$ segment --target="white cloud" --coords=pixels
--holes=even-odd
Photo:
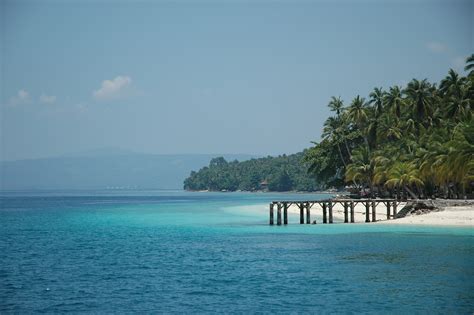
[[[11,97],[8,104],[11,106],[15,106],[23,104],[26,104],[30,102],[30,96],[27,90],[22,89],[20,90],[19,90],[15,96]]]
[[[444,44],[440,42],[433,41],[426,43],[426,48],[432,52],[435,53],[444,53],[448,51],[448,47]]]
[[[125,92],[127,88],[132,82],[131,78],[127,76],[118,76],[111,80],[104,80],[99,90],[93,91],[93,95],[96,100],[106,100],[117,99],[123,97]]]
[[[49,96],[44,94],[42,94],[39,98],[40,103],[45,104],[54,104],[56,101],[57,97],[53,95]]]

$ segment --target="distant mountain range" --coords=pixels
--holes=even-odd
[[[0,190],[38,189],[182,189],[184,180],[191,172],[209,164],[210,159],[221,155],[227,160],[247,160],[258,156],[243,154],[190,154],[160,155],[135,153],[117,149],[103,149],[70,155],[66,155],[58,157],[0,162]]]

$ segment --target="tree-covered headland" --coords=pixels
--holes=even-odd
[[[290,191],[294,190],[303,191],[313,191],[317,188],[315,178],[307,172],[308,168],[303,160],[304,156],[304,151],[296,154],[273,157],[258,158],[240,162],[236,161],[228,162],[222,157],[212,159],[208,167],[203,168],[197,172],[191,172],[191,175],[184,181],[184,187],[186,190],[237,191],[235,190],[250,191],[268,190],[271,191]]]
[[[364,195],[422,198],[435,196],[439,197],[460,198],[473,194],[474,186],[474,119],[473,115],[474,93],[474,54],[466,60],[466,77],[451,70],[439,84],[430,83],[427,79],[422,80],[414,79],[405,86],[393,86],[386,89],[376,88],[366,97],[357,96],[346,106],[340,97],[332,97],[328,105],[333,114],[324,124],[321,140],[305,151],[293,155],[229,162],[221,158],[214,158],[209,166],[191,174],[184,182],[184,189],[191,190],[233,191],[237,190],[252,191],[258,190],[285,191],[295,190],[308,191],[329,187],[340,188],[348,187]]]
[[[334,114],[325,121],[321,140],[308,150],[305,156],[305,161],[310,164],[309,170],[323,185],[336,186],[348,185],[372,195],[402,195],[419,198],[436,196],[440,197],[461,198],[473,192],[474,180],[474,119],[473,115],[474,87],[474,54],[466,59],[467,76],[462,76],[451,69],[443,80],[437,85],[424,80],[413,79],[405,87],[393,86],[385,90],[381,88],[374,88],[367,98],[357,95],[347,107],[339,97],[332,97],[328,105]]]

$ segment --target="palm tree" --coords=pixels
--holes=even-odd
[[[373,181],[374,185],[379,185],[384,184],[387,179],[388,174],[388,170],[390,166],[391,160],[382,154],[374,156],[374,172]]]
[[[368,144],[370,150],[374,149],[377,145],[377,136],[378,122],[375,118],[371,118],[369,123],[366,129],[366,144]]]
[[[369,151],[370,151],[368,132],[366,126],[368,119],[368,115],[367,104],[365,98],[361,98],[358,94],[352,101],[347,113],[347,117],[351,124],[355,125],[359,130]]]
[[[370,152],[367,146],[362,146],[354,150],[352,157],[352,162],[347,166],[345,176],[347,182],[352,181],[356,182],[359,181],[369,186],[370,194],[373,195],[373,186],[374,166],[373,161],[370,157]]]
[[[419,135],[421,125],[426,127],[430,124],[429,120],[432,114],[432,107],[434,87],[425,79],[420,81],[414,78],[408,85],[404,92],[407,96],[413,108],[413,116],[415,119],[417,130],[417,135]]]
[[[385,102],[387,106],[391,111],[395,113],[396,117],[399,118],[401,117],[401,107],[403,104],[402,92],[399,86],[393,86],[395,87],[390,87],[389,92],[385,94]]]
[[[463,119],[470,112],[469,107],[471,101],[469,95],[469,89],[470,87],[465,77],[461,77],[452,69],[450,69],[447,77],[442,80],[440,84],[440,90],[444,96],[442,101],[442,105],[444,105],[443,112],[444,116],[455,119],[458,121]]]
[[[345,181],[357,181],[374,192],[374,187],[384,188],[391,192],[410,194],[414,199],[418,195],[443,195],[444,191],[448,197],[466,195],[474,192],[474,87],[474,54],[467,59],[465,69],[470,75],[466,77],[451,69],[438,87],[425,80],[412,79],[405,88],[393,85],[386,93],[380,88],[372,89],[368,102],[358,94],[345,109],[340,97],[332,97],[328,105],[336,116],[325,123],[324,141],[319,143],[317,153],[311,159],[312,166],[318,170],[318,176],[334,183],[340,183],[341,175],[345,175]]]
[[[415,158],[413,160],[419,170],[420,178],[425,184],[425,188],[430,191],[430,195],[434,194],[435,187],[443,188],[447,189],[448,185],[448,181],[446,179],[449,172],[449,167],[446,167],[445,158],[447,151],[445,144],[445,139],[449,137],[449,128],[437,128],[432,132],[424,136],[420,141],[421,145],[417,149]]]
[[[474,54],[471,54],[466,60],[466,65],[464,69],[465,71],[469,71],[469,74],[467,75],[471,76],[469,77],[474,76]]]
[[[459,95],[455,96],[453,95],[446,97],[444,101],[446,105],[446,116],[449,118],[455,119],[456,121],[460,121],[466,118],[469,119],[471,115],[470,104],[473,101],[469,97],[469,93],[468,86],[462,85],[460,88]]]
[[[337,117],[341,117],[340,116],[344,108],[343,102],[340,97],[331,96],[331,100],[328,105],[331,111],[336,112]]]
[[[384,98],[386,93],[381,89],[383,88],[374,88],[374,89],[369,95],[371,99],[370,98],[369,104],[374,104],[375,116],[376,118],[380,117],[383,112],[384,106]]]
[[[373,115],[370,120],[367,130],[368,142],[371,149],[375,148],[377,145],[377,135],[379,120],[383,112],[384,108],[384,98],[385,92],[380,88],[374,88],[373,92],[370,93],[370,98],[369,104],[373,104]]]
[[[340,145],[341,140],[340,121],[341,120],[336,117],[329,117],[325,122],[323,126],[322,138],[329,141],[333,143],[336,143],[341,160],[344,166],[344,167],[348,166],[344,158]]]
[[[400,125],[400,120],[396,119],[391,115],[383,115],[380,120],[379,126],[378,124],[379,129],[377,132],[378,139],[378,143],[385,141],[396,141],[402,139],[402,131]]]
[[[331,111],[336,112],[336,116],[340,122],[340,126],[339,130],[341,131],[339,135],[344,142],[347,153],[350,159],[351,155],[351,152],[348,145],[347,141],[346,132],[347,127],[346,124],[346,118],[344,114],[344,110],[345,110],[343,102],[341,98],[339,97],[332,96],[330,102],[328,103],[328,107],[329,107]]]
[[[389,144],[373,153],[374,174],[373,179],[373,184],[379,187],[384,185],[388,178],[388,173],[393,164],[400,158],[399,147]]]
[[[461,88],[464,83],[465,79],[464,77],[460,77],[458,73],[457,73],[452,69],[450,69],[447,76],[440,82],[440,86],[439,88],[442,93],[449,95],[459,96],[461,89]]]
[[[403,189],[406,191],[416,200],[417,196],[409,187],[413,185],[420,189],[425,183],[419,178],[419,171],[414,163],[407,162],[403,162],[399,161],[393,165],[388,174],[388,179],[385,183],[386,186],[390,188],[396,188],[399,190]]]
[[[460,123],[454,128],[452,140],[446,143],[449,150],[448,152],[446,161],[450,168],[452,175],[452,179],[454,183],[458,183],[461,187],[463,195],[465,195],[465,188],[472,182],[474,182],[474,121],[472,121],[465,123]]]
[[[353,100],[348,110],[348,115],[349,119],[353,122],[362,130],[364,125],[367,121],[368,117],[367,112],[365,98],[361,98],[358,94]]]

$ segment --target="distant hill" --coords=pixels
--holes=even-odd
[[[0,162],[0,189],[5,190],[32,189],[182,189],[184,180],[193,169],[198,169],[208,164],[211,159],[222,155],[206,154],[164,155],[143,154],[117,150],[105,149],[59,157]],[[256,156],[241,154],[223,155],[228,160],[246,160]]]

